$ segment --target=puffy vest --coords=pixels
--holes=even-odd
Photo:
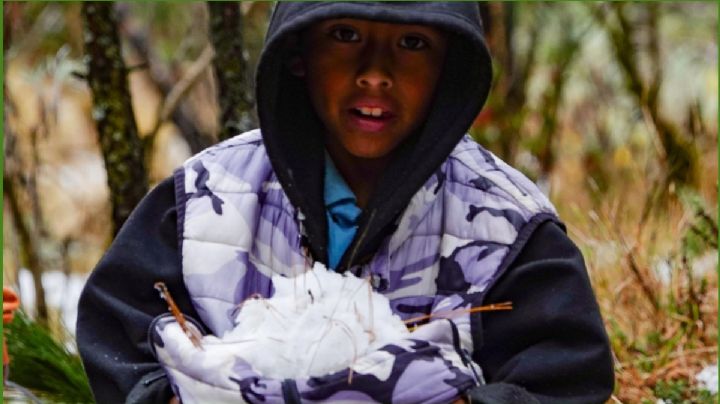
[[[476,306],[517,252],[513,246],[530,223],[557,218],[553,206],[531,181],[465,136],[445,161],[412,198],[398,220],[396,230],[384,239],[375,255],[367,262],[350,268],[354,273],[370,278],[375,290],[387,296],[395,313],[406,319],[434,312],[440,317],[449,311]],[[232,327],[236,306],[255,293],[269,297],[274,293],[270,275],[278,272],[288,276],[302,273],[312,265],[301,244],[304,215],[289,202],[273,171],[258,129],[240,135],[212,147],[189,159],[175,174],[178,223],[184,281],[195,308],[212,333],[219,336]],[[452,315],[452,321],[434,321],[413,333],[413,340],[458,353],[452,360],[443,353],[447,361],[441,367],[447,371],[455,360],[464,361],[473,350],[472,315]],[[412,402],[412,386],[423,374],[408,364],[399,370],[397,358],[386,379],[389,391],[366,397],[370,401]],[[317,397],[318,380],[297,381],[301,397],[309,400],[329,397],[329,389]],[[456,382],[448,384],[459,389],[461,374],[469,378],[474,369],[470,366],[454,375]],[[256,389],[271,395],[283,386],[266,383]],[[438,403],[452,398],[451,392],[438,393]],[[419,353],[418,345],[401,348]],[[178,366],[181,359],[166,357]],[[406,371],[413,373],[412,377],[401,375]],[[428,365],[427,372],[438,372]],[[358,398],[346,391],[353,400]]]

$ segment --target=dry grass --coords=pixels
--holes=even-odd
[[[701,163],[703,170],[702,183],[693,189],[679,190],[670,185],[665,198],[652,204],[650,195],[659,188],[645,167],[610,167],[610,186],[597,197],[588,174],[578,159],[568,158],[558,167],[552,179],[552,197],[568,227],[569,233],[583,251],[615,355],[616,389],[611,403],[654,403],[661,398],[667,403],[712,403],[718,399],[696,387],[695,376],[703,367],[717,363],[718,278],[717,273],[717,157],[714,148],[706,148]],[[565,142],[573,142],[571,135]]]

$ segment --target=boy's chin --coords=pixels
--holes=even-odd
[[[355,158],[360,159],[373,160],[386,158],[391,155],[401,142],[401,139],[394,139],[388,138],[396,136],[379,136],[374,134],[370,135],[363,134],[358,136],[354,135],[347,136],[345,139],[341,139],[340,143],[345,152]]]
[[[384,159],[391,155],[395,147],[389,146],[368,146],[354,147],[346,147],[346,152],[350,155],[356,159],[365,160],[375,160]]]
[[[388,159],[402,142],[402,137],[394,136],[386,136],[374,134],[367,134],[347,133],[343,135],[326,138],[328,149],[333,157],[358,161],[374,161]]]

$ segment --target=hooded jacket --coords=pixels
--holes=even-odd
[[[226,310],[253,293],[272,294],[272,286],[263,270],[276,262],[288,267],[304,262],[303,250],[313,259],[327,263],[327,230],[323,200],[323,152],[321,124],[313,111],[302,82],[287,72],[288,37],[325,18],[355,17],[390,22],[436,25],[452,36],[436,93],[424,125],[405,142],[361,215],[358,232],[337,269],[373,276],[375,289],[389,296],[395,312],[407,317],[445,307],[465,307],[511,300],[515,308],[511,313],[468,316],[458,321],[459,337],[482,369],[486,384],[458,390],[469,392],[473,402],[497,403],[508,402],[603,402],[612,391],[612,370],[607,339],[580,254],[565,235],[551,205],[529,181],[463,135],[486,99],[492,74],[476,6],[472,3],[425,3],[321,2],[317,3],[280,3],[274,11],[257,74],[257,101],[262,132],[250,132],[216,146],[189,160],[172,179],[161,184],[141,203],[91,277],[82,296],[78,324],[78,344],[98,402],[164,402],[171,396],[164,370],[159,367],[147,338],[151,320],[166,310],[151,288],[156,279],[166,281],[181,307],[204,330],[219,334],[231,326]],[[282,393],[315,400],[335,393],[309,388],[289,393],[282,384]],[[421,340],[442,351],[441,338],[453,334],[450,330]],[[380,402],[403,401],[391,393],[371,397]]]

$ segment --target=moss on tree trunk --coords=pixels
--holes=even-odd
[[[87,78],[93,95],[93,116],[95,120],[107,173],[107,181],[110,189],[112,208],[113,231],[116,233],[148,189],[142,142],[138,136],[128,87],[127,72],[122,57],[120,41],[112,2],[83,2],[83,14],[85,26],[85,51],[88,70]]]
[[[248,90],[247,65],[243,49],[242,18],[239,2],[208,2],[210,33],[210,38],[215,50],[214,70],[217,81],[218,94],[221,113],[220,117],[221,129],[218,135],[219,140],[226,139],[234,135],[251,129],[255,125],[251,116],[252,101]]]

